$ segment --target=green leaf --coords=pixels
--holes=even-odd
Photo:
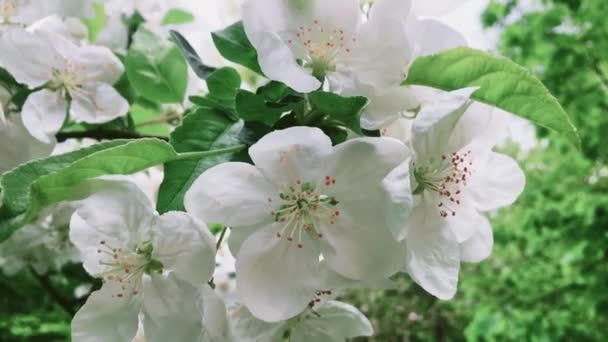
[[[294,91],[284,84],[276,81],[272,81],[267,84],[258,88],[256,94],[263,96],[266,100],[271,101],[276,103],[282,101],[286,97],[294,94]]]
[[[85,180],[105,175],[126,175],[135,173],[177,158],[178,155],[171,145],[156,139],[140,139],[103,150],[80,159],[72,163],[68,166],[58,171],[39,178],[32,183],[29,206],[25,218],[27,220],[35,218],[40,210],[49,206],[67,199],[75,186]]]
[[[216,68],[205,65],[201,58],[188,41],[179,32],[171,30],[170,33],[174,42],[180,50],[182,54],[186,59],[188,63],[193,70],[197,75],[200,79],[206,80],[214,71],[215,73]]]
[[[207,85],[209,92],[205,97],[197,96],[190,97],[191,102],[202,107],[212,109],[220,109],[226,112],[236,120],[237,118],[235,110],[235,100],[241,84],[241,79],[239,73],[234,69],[227,66],[216,71],[207,78]]]
[[[167,12],[162,21],[160,25],[165,25],[184,24],[189,23],[194,21],[194,16],[189,12],[182,9],[176,8],[172,8]]]
[[[95,15],[89,18],[83,18],[82,20],[83,24],[87,27],[88,31],[89,39],[90,42],[95,42],[99,33],[104,27],[106,23],[106,18],[104,4],[102,3],[93,3],[92,5],[94,9]]]
[[[130,107],[130,114],[137,131],[138,132],[145,135],[156,136],[168,136],[170,132],[170,125],[166,122],[161,121],[163,112],[146,106],[139,102],[137,102]]]
[[[182,126],[177,127],[171,135],[170,142],[178,152],[186,152],[207,151],[239,143],[239,135],[243,128],[243,123],[231,120],[220,111],[207,108],[200,108],[185,117]],[[234,155],[225,154],[220,156],[198,160],[186,160],[167,163],[164,170],[165,176],[160,188],[158,196],[157,209],[160,213],[176,210],[184,211],[183,200],[185,194],[200,174],[206,170],[220,163],[230,160]]]
[[[267,104],[264,97],[241,89],[236,96],[236,110],[240,118],[246,121],[259,122],[271,127],[279,120],[283,113],[287,112],[293,109],[293,105],[286,105],[278,107],[272,107]]]
[[[330,122],[333,121],[357,133],[362,134],[362,131],[360,125],[360,117],[368,101],[365,97],[343,97],[336,94],[319,91],[309,94],[309,100],[313,108],[313,111],[319,113],[329,116]]]
[[[571,143],[580,148],[580,138],[575,127],[566,113],[559,103],[533,74],[515,63],[505,58],[493,56],[483,52],[467,48],[457,48],[435,55],[418,58],[411,67],[405,84],[427,86],[447,91],[476,86],[481,88],[473,94],[472,98],[478,101],[504,110],[530,120],[541,126],[551,129],[564,135]]]
[[[130,82],[138,94],[150,101],[161,103],[182,103],[186,92],[188,78],[186,61],[181,54],[179,49],[168,41],[164,40],[145,28],[141,27],[134,36],[134,41],[129,49],[126,61],[127,74]]]
[[[257,53],[255,49],[245,34],[244,27],[242,21],[240,21],[222,30],[212,33],[213,40],[216,47],[222,56],[230,61],[248,68],[262,75],[263,74],[259,65]]]
[[[0,208],[0,218],[6,218],[20,214],[26,211],[29,205],[30,189],[31,184],[39,178],[61,170],[67,167],[76,161],[100,151],[123,145],[129,142],[128,140],[116,140],[98,144],[69,153],[51,157],[46,159],[33,161],[18,167],[4,174],[0,178],[0,186],[2,190],[2,205]]]

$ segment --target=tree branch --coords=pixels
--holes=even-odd
[[[100,140],[132,139],[153,138],[168,141],[168,137],[161,136],[143,135],[135,132],[123,131],[99,130],[91,130],[93,131],[67,132],[62,132],[57,134],[56,137],[58,142],[62,142],[74,138],[76,139],[89,138]]]
[[[33,267],[29,266],[29,269],[31,273],[36,279],[52,300],[60,306],[70,317],[74,316],[76,312],[73,307],[69,300],[56,290],[47,276],[38,274]]]

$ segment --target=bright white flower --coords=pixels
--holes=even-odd
[[[368,20],[363,22],[363,14],[356,0],[315,1],[249,0],[243,6],[243,21],[247,35],[258,51],[260,66],[268,78],[285,83],[299,92],[310,92],[319,88],[323,79],[327,78],[331,90],[340,91],[344,88],[352,88],[353,78],[376,87],[391,85],[399,80],[412,52],[409,46],[405,29],[405,22],[409,8],[409,1],[397,0],[380,0],[374,6]]]
[[[50,270],[58,270],[67,263],[79,261],[78,252],[71,243],[68,235],[70,218],[75,209],[74,204],[62,203],[45,210],[37,222],[25,226],[16,231],[11,237],[0,245],[0,266],[7,275],[15,274],[27,265],[32,266],[37,273],[42,274],[46,273]]]
[[[149,200],[134,185],[124,185],[99,192],[83,201],[72,218],[70,236],[73,243],[80,251],[84,266],[88,273],[104,280],[102,288],[92,294],[72,322],[72,341],[131,341],[136,334],[138,325],[138,314],[142,314],[146,341],[196,341],[203,334],[202,315],[201,286],[209,280],[213,272],[215,252],[214,240],[204,224],[184,213],[173,212],[160,216],[156,214]]]
[[[318,283],[320,252],[330,267],[352,279],[382,278],[392,275],[399,266],[401,255],[397,244],[385,223],[384,205],[388,198],[381,186],[382,179],[408,156],[405,147],[395,139],[375,138],[354,139],[333,148],[329,138],[319,128],[295,127],[268,134],[249,149],[249,154],[256,166],[234,162],[219,165],[207,171],[197,179],[184,198],[188,212],[208,222],[222,223],[233,228],[231,236],[231,251],[236,254],[237,287],[242,300],[257,317],[269,321],[280,321],[297,315],[304,309],[317,289],[322,288]]]
[[[394,232],[406,249],[406,269],[415,281],[432,294],[445,300],[455,295],[460,262],[478,262],[490,255],[493,243],[491,227],[485,213],[512,204],[523,190],[525,183],[525,176],[515,161],[508,157],[491,151],[495,144],[494,137],[497,127],[487,107],[470,107],[469,96],[477,89],[464,89],[440,95],[435,103],[423,107],[411,126],[411,144],[414,155],[411,162],[406,162],[392,172],[384,182],[386,189],[394,195],[394,202],[403,202],[407,209],[412,204],[409,196],[401,196],[414,192],[414,206],[409,217],[402,217],[402,226]]]
[[[93,11],[92,4],[95,0],[4,0],[0,0],[0,24],[30,24],[47,16],[55,14],[64,17],[87,17],[93,15]]]
[[[30,135],[23,125],[21,115],[17,114],[13,114],[6,118],[4,114],[2,103],[0,103],[0,173],[3,173],[21,164],[31,160],[49,156],[55,144],[54,141],[47,143],[42,143]]]
[[[270,323],[258,320],[243,306],[238,306],[229,310],[229,317],[236,341],[243,342],[282,342],[285,334],[289,330],[290,341],[295,342],[321,341],[326,342],[343,342],[349,339],[361,336],[373,336],[373,328],[368,319],[356,308],[348,304],[336,301],[329,301],[308,309],[300,315],[289,320],[276,323]]]
[[[44,142],[50,142],[63,125],[69,108],[70,118],[76,122],[83,122],[96,124],[110,121],[127,113],[129,108],[127,101],[112,87],[120,78],[124,70],[122,63],[108,48],[95,46],[78,46],[56,33],[43,30],[29,30],[13,29],[0,36],[0,50],[4,51],[0,62],[15,78],[19,82],[25,84],[34,89],[43,88],[30,95],[24,104],[22,113],[24,125],[33,136]]]

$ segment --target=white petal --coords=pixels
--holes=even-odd
[[[406,268],[413,280],[431,294],[441,299],[451,299],[455,294],[458,281],[458,276],[460,265],[460,255],[459,246],[451,231],[434,222],[440,219],[439,215],[433,216],[418,208],[413,212],[412,222],[429,222],[428,224],[415,226],[416,229],[411,229],[404,243],[407,255],[406,260]]]
[[[412,0],[412,11],[415,15],[422,16],[441,16],[447,14],[461,6],[461,5],[469,0]]]
[[[295,327],[292,332],[292,342],[323,341],[330,341],[341,342],[351,338],[362,336],[373,336],[373,328],[371,322],[356,308],[348,304],[336,301],[330,301],[315,309],[316,313],[320,316],[313,315],[309,315],[298,324]]]
[[[68,105],[66,99],[62,98],[60,94],[47,89],[43,89],[30,95],[24,104],[22,111],[23,123],[32,136],[45,143],[50,143],[54,141],[54,136],[62,127],[65,121],[67,114],[67,109]]]
[[[137,298],[132,297],[116,298],[112,297],[112,289],[102,287],[102,289],[91,294],[85,304],[76,314],[72,321],[72,342],[100,342],[105,341],[130,342],[137,333],[138,323],[138,316],[140,308]]]
[[[164,269],[173,271],[177,277],[194,285],[204,284],[212,277],[215,266],[215,240],[205,224],[185,213],[179,212],[169,212],[159,217],[152,227],[153,241],[153,250],[152,257],[162,263]]]
[[[437,98],[435,102],[423,106],[415,120],[412,127],[412,140],[414,149],[418,155],[418,158],[428,158],[432,157],[439,158],[442,154],[455,152],[460,150],[464,145],[458,146],[450,145],[450,139],[455,128],[468,106],[470,96],[479,88],[465,88],[453,92],[440,94]],[[464,144],[468,142],[461,142]]]
[[[206,222],[224,224],[228,226],[249,226],[256,223],[272,219],[271,213],[275,208],[274,203],[278,203],[278,194],[273,185],[268,182],[256,167],[245,163],[234,163],[221,164],[206,171],[196,180],[185,196],[184,204],[189,213]]]
[[[353,69],[354,76],[360,81],[381,89],[398,86],[403,80],[404,76],[403,72],[413,56],[413,50],[409,42],[405,23],[409,9],[409,0],[382,0],[374,3],[368,21],[360,30],[356,41],[352,45],[352,53],[347,56],[348,67]]]
[[[77,122],[83,122],[96,124],[108,122],[122,116],[126,115],[129,109],[129,104],[112,86],[102,83],[93,83],[95,84],[85,86],[78,91],[71,93],[72,101],[70,110],[71,118]]]
[[[295,186],[298,179],[304,182],[313,181],[320,177],[325,159],[331,153],[332,145],[330,138],[317,128],[305,127],[293,127],[287,129],[276,131],[266,135],[249,149],[249,153],[254,163],[269,180],[280,186]]]
[[[475,208],[481,211],[490,211],[513,204],[525,188],[525,175],[515,160],[507,156],[494,152],[490,152],[488,156],[475,164],[476,169],[475,173],[471,179],[469,186]]]
[[[203,310],[202,293],[199,286],[194,286],[178,279],[172,272],[169,276],[157,274],[145,277],[142,286],[143,295],[144,333],[147,342],[164,342],[171,341],[180,342],[201,341],[203,333]]]
[[[477,263],[489,257],[493,248],[493,232],[489,221],[485,217],[476,228],[476,232],[471,238],[460,244],[459,248],[460,250],[460,259],[463,261]]]
[[[204,330],[203,337],[203,342],[226,341],[231,341],[231,335],[230,326],[227,313],[226,305],[216,292],[207,286],[203,286],[202,290],[203,302],[203,326]]]
[[[246,33],[249,39],[255,47],[258,53],[258,60],[264,74],[270,79],[280,81],[288,85],[296,91],[307,93],[317,89],[321,86],[321,82],[316,79],[306,70],[297,64],[296,57],[286,43],[279,37],[279,33],[287,30],[291,27],[298,27],[290,19],[290,12],[284,1],[276,0],[250,0],[243,5],[243,21]]]
[[[412,137],[412,131],[413,119],[399,119],[383,129],[381,131],[382,136],[394,138],[405,143],[409,145],[411,141]]]
[[[423,19],[425,20],[415,21],[413,27],[410,27],[410,34],[413,35],[412,40],[415,40],[418,44],[416,48],[416,56],[423,56],[435,54],[453,48],[467,46],[467,41],[463,35],[448,25],[433,19]]]
[[[113,85],[119,81],[124,71],[124,67],[120,60],[113,54],[111,50],[105,47],[97,46],[83,46],[78,49],[76,55],[72,57],[80,66],[82,75],[90,82],[96,82],[105,83],[109,85]]]
[[[125,185],[101,191],[82,201],[81,205],[72,218],[70,226],[70,238],[72,242],[80,251],[85,269],[93,276],[103,271],[106,267],[99,264],[99,257],[98,250],[103,240],[105,245],[120,248],[134,249],[139,244],[149,239],[149,228],[155,213],[147,197],[134,185],[129,186]]]
[[[232,255],[237,255],[243,243],[250,235],[254,233],[264,225],[259,225],[257,226],[251,226],[247,227],[241,226],[231,229],[228,239],[228,246],[230,251]]]
[[[400,241],[406,237],[407,231],[405,223],[408,219],[414,205],[410,177],[410,158],[409,158],[401,164],[390,173],[382,182],[383,187],[387,194],[385,198],[386,215],[390,230],[395,238]]]
[[[3,124],[1,119],[5,119],[3,115],[0,115],[0,174],[23,163],[36,159],[49,156],[55,145],[54,138],[51,143],[45,143],[41,142],[30,135],[23,125],[21,115],[17,114],[12,114]]]
[[[301,241],[303,248],[296,247],[296,242],[289,242],[285,239],[276,237],[276,232],[280,230],[278,224],[258,231],[244,242],[236,259],[237,285],[241,298],[253,315],[262,320],[270,322],[276,322],[294,317],[305,309],[314,296],[319,264],[318,252],[308,234],[304,233]]]
[[[20,29],[10,29],[4,32],[0,36],[0,49],[3,53],[0,59],[0,63],[19,83],[23,83],[32,88],[41,86],[52,79],[52,69],[55,67],[61,67],[63,63],[62,58],[57,54],[55,49],[52,44],[44,35],[32,33],[19,28]]]
[[[411,89],[399,86],[395,86],[387,89],[376,89],[359,85],[357,89],[353,91],[348,90],[350,95],[359,95],[367,97],[370,101],[363,113],[361,119],[361,124],[362,128],[370,130],[382,129],[396,120],[402,117],[402,113],[412,110],[421,105],[420,101],[415,97],[415,93],[411,91]]]
[[[277,323],[271,323],[265,322],[254,317],[246,307],[242,305],[238,305],[230,311],[230,317],[232,329],[234,334],[235,342],[273,342],[282,341],[288,322],[284,321]]]

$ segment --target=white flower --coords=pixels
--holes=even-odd
[[[42,274],[46,273],[50,270],[58,270],[67,263],[79,261],[78,253],[71,243],[68,235],[70,218],[75,209],[74,205],[67,203],[62,203],[45,210],[38,221],[22,227],[10,236],[11,237],[0,245],[0,266],[8,276],[14,274],[27,265],[31,265],[37,273]]]
[[[201,286],[209,280],[213,272],[215,252],[214,240],[204,224],[184,213],[173,212],[160,216],[156,214],[149,200],[134,185],[123,185],[98,192],[84,201],[72,218],[70,236],[73,243],[80,251],[84,266],[88,273],[104,280],[102,288],[91,295],[72,322],[72,341],[131,341],[137,332],[138,314],[142,313],[146,341],[192,341],[203,335]]]
[[[353,77],[357,77],[361,81],[377,87],[398,82],[411,54],[405,30],[405,22],[409,7],[409,1],[395,0],[380,0],[373,7],[368,22],[362,23],[363,15],[356,0],[315,1],[249,0],[243,6],[243,21],[247,35],[258,52],[260,65],[266,76],[274,80],[280,81],[301,92],[310,92],[319,88],[323,79],[327,78],[331,90],[336,91],[352,87]]]
[[[93,0],[0,0],[0,24],[30,24],[49,15],[56,14],[63,17],[87,17],[93,15],[93,10],[92,6]]]
[[[321,341],[326,342],[343,342],[347,339],[363,336],[373,336],[373,328],[368,319],[356,308],[348,304],[336,301],[328,301],[312,309],[308,309],[298,316],[290,320],[276,323],[270,323],[258,320],[242,305],[229,310],[229,317],[236,341],[243,342],[280,342],[287,331],[289,331],[290,341],[295,342]]]
[[[0,48],[3,52],[0,62],[15,78],[19,82],[25,84],[34,89],[44,88],[29,95],[23,107],[22,112],[24,125],[33,136],[44,142],[50,142],[63,125],[69,108],[70,118],[76,122],[101,123],[110,121],[127,113],[129,105],[112,86],[119,80],[124,70],[122,63],[108,48],[94,46],[78,46],[56,33],[43,30],[32,30],[12,29],[0,36]]]
[[[237,286],[244,304],[259,318],[269,321],[279,321],[299,314],[319,287],[318,281],[320,252],[328,265],[343,275],[356,280],[382,278],[392,275],[400,265],[399,246],[386,226],[384,211],[388,197],[381,187],[382,179],[408,156],[406,148],[397,140],[382,138],[361,138],[333,147],[329,138],[320,129],[305,127],[295,127],[270,133],[250,148],[249,154],[256,166],[235,162],[218,165],[202,174],[185,196],[185,205],[188,212],[208,222],[222,223],[233,228],[231,236],[231,251],[236,254]]]
[[[515,161],[508,157],[492,151],[496,129],[491,113],[484,107],[470,107],[469,96],[476,90],[470,88],[440,95],[435,103],[424,106],[411,125],[411,144],[414,155],[411,161],[402,164],[385,179],[385,188],[394,195],[394,202],[403,202],[406,208],[411,207],[411,199],[405,194],[414,193],[414,206],[409,217],[395,218],[402,220],[402,226],[394,232],[406,249],[406,269],[415,281],[432,294],[445,300],[455,295],[460,262],[478,262],[490,255],[493,243],[491,227],[485,213],[512,204],[523,190],[525,183],[525,176]]]
[[[0,174],[5,172],[21,164],[37,158],[41,158],[49,156],[55,145],[54,141],[47,143],[42,143],[30,135],[23,125],[21,115],[17,114],[13,114],[6,118],[0,102]]]

